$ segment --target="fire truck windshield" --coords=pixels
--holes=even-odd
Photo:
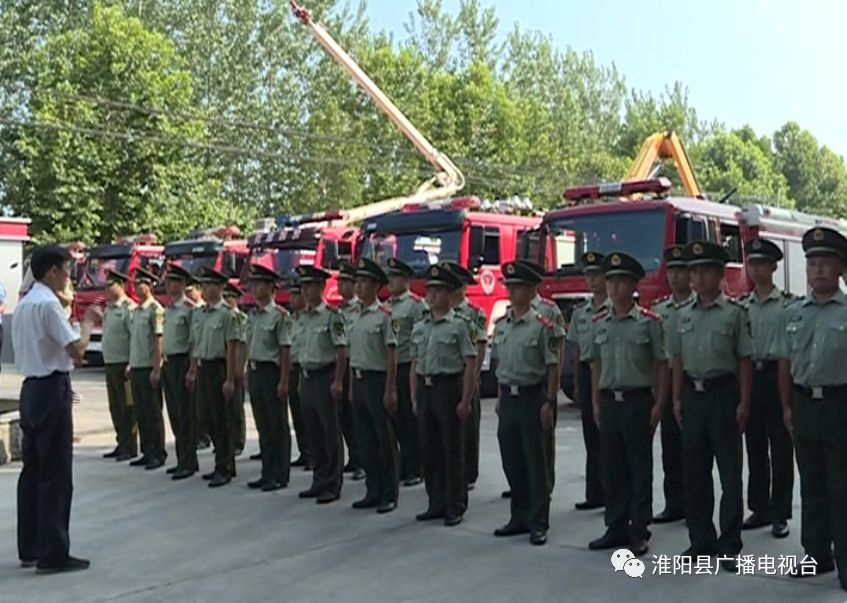
[[[624,213],[609,213],[583,214],[551,221],[548,225],[548,231],[553,239],[553,250],[555,261],[559,274],[579,274],[579,269],[576,264],[583,253],[589,250],[602,253],[621,251],[636,257],[647,272],[657,270],[661,264],[665,238],[665,213],[663,209],[652,209],[643,211],[628,211]]]
[[[78,288],[103,288],[106,284],[107,271],[112,270],[126,274],[130,264],[130,255],[125,256],[111,257],[88,257],[85,269],[85,278],[80,284]]]
[[[429,266],[444,261],[459,262],[462,234],[461,230],[452,230],[445,230],[421,232],[372,233],[362,240],[359,254],[375,260],[381,265],[385,265],[389,257],[395,257],[406,263],[419,274],[424,272]]]
[[[302,264],[303,265],[314,265],[316,253],[313,248],[267,248],[265,249],[254,249],[251,263],[267,266],[271,266],[279,275],[284,276],[288,274]]]
[[[209,254],[199,254],[201,255],[189,254],[167,256],[168,263],[176,264],[193,274],[198,274],[201,269],[205,267],[214,269],[216,264],[217,252]]]

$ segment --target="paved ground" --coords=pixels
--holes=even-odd
[[[39,577],[17,566],[15,543],[15,486],[19,465],[0,466],[0,602],[229,600],[256,601],[436,601],[551,601],[654,602],[686,599],[686,603],[719,600],[785,602],[803,600],[825,603],[847,601],[832,574],[800,582],[760,571],[752,575],[656,575],[652,556],[645,557],[646,572],[640,580],[612,570],[608,553],[587,551],[586,542],[603,532],[602,513],[573,511],[573,503],[581,498],[583,455],[576,412],[562,405],[558,430],[557,484],[552,507],[550,542],[546,547],[532,548],[523,537],[503,541],[494,539],[490,532],[507,518],[507,503],[499,497],[505,483],[499,461],[492,400],[484,402],[481,480],[471,495],[465,522],[455,529],[415,522],[414,514],[426,508],[423,487],[402,490],[399,510],[386,516],[350,509],[349,504],[363,494],[363,483],[346,482],[341,501],[323,508],[295,496],[310,483],[308,473],[295,469],[288,489],[268,494],[247,490],[245,483],[257,475],[259,463],[242,460],[238,464],[239,477],[234,484],[211,492],[199,478],[173,483],[160,471],[150,473],[99,458],[113,444],[101,373],[93,369],[75,375],[75,388],[84,396],[75,413],[78,438],[75,462],[75,494],[71,527],[73,553],[93,559],[92,569],[78,574]],[[798,520],[793,521],[791,537],[776,542],[765,529],[745,536],[745,553],[760,559],[800,553]],[[654,526],[650,554],[674,556],[688,545],[683,525]],[[4,367],[0,395],[14,395],[20,380]],[[660,477],[657,471],[654,507],[662,505]],[[209,470],[211,454],[201,455],[201,468]],[[252,432],[247,454],[255,451],[256,441]]]

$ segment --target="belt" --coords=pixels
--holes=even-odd
[[[805,394],[813,400],[820,400],[826,397],[843,395],[847,395],[847,384],[828,386],[816,386],[811,387],[795,383],[794,388]]]
[[[167,354],[165,359],[168,360],[174,360],[176,359],[187,358],[189,353],[185,352],[183,353]]]
[[[447,374],[425,375],[419,375],[419,377],[423,379],[424,385],[430,387],[437,383],[443,383],[451,381],[461,377],[463,373],[456,373],[454,374]]]
[[[711,391],[730,384],[735,381],[737,377],[735,374],[729,373],[715,377],[704,379],[695,379],[691,377],[686,373],[684,376],[684,382],[695,391],[700,392],[704,392]]]
[[[612,389],[601,389],[600,394],[608,398],[612,398],[616,402],[628,402],[652,396],[652,389],[649,387],[636,387],[638,388]]]
[[[201,367],[205,365],[211,365],[226,364],[226,358],[221,358],[205,359],[197,358],[197,367]]]
[[[335,363],[331,363],[317,368],[311,369],[307,369],[301,366],[300,369],[301,374],[304,378],[308,378],[322,374],[331,371],[335,369]]]
[[[275,368],[279,368],[278,364],[272,361],[258,361],[250,360],[249,363],[251,370],[256,370],[260,368],[267,368],[271,367]]]
[[[387,371],[367,370],[355,368],[351,368],[356,379],[360,380],[367,376],[380,375],[385,375]]]
[[[23,381],[37,381],[50,379],[61,376],[67,376],[69,373],[65,371],[59,371],[57,370],[45,376],[36,376],[26,377]]]
[[[778,368],[778,360],[760,360],[758,361],[753,361],[753,366],[755,370],[761,372],[774,370]]]
[[[535,394],[541,391],[544,387],[544,383],[540,383],[531,385],[510,385],[500,383],[500,391],[503,392],[512,397],[516,397],[526,395]]]

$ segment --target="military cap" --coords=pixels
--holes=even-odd
[[[228,281],[224,286],[223,295],[233,297],[241,297],[244,295],[244,291],[238,286],[233,284]]]
[[[280,279],[280,275],[272,269],[262,265],[256,264],[250,265],[249,280],[252,281],[261,281],[275,283]]]
[[[826,255],[835,255],[843,258],[847,257],[847,239],[838,232],[832,229],[824,227],[816,227],[806,232],[803,237],[802,242],[802,246],[806,257],[810,257]]]
[[[119,284],[124,285],[130,280],[128,275],[114,270],[108,269],[106,275],[106,280],[107,284]]]
[[[388,278],[382,268],[374,261],[363,257],[358,259],[355,272],[355,277],[365,277],[373,279],[383,286],[388,283]]]
[[[601,266],[605,276],[608,277],[618,275],[627,275],[639,280],[645,276],[645,270],[638,260],[630,255],[620,252],[613,252],[606,255],[603,260]]]
[[[199,274],[199,282],[201,283],[225,285],[229,281],[228,277],[220,272],[208,267],[203,267]]]
[[[329,273],[319,268],[312,265],[299,265],[296,270],[300,280],[301,284],[320,282],[324,282],[329,279],[330,275]]]
[[[194,278],[185,268],[175,264],[173,264],[168,267],[165,277],[166,279],[181,280],[189,284]]]
[[[687,268],[688,264],[684,257],[684,245],[672,245],[664,250],[663,255],[667,268],[676,267]]]
[[[745,246],[745,252],[748,260],[768,260],[777,262],[783,259],[783,252],[776,244],[766,239],[761,239],[757,238],[748,242]]]
[[[452,290],[459,289],[463,286],[463,282],[460,276],[441,265],[434,265],[427,268],[427,278],[426,287],[437,286],[446,287]]]
[[[476,280],[472,274],[465,268],[454,262],[445,261],[440,263],[440,266],[452,272],[458,276],[463,285],[471,285],[476,284]]]
[[[150,272],[140,267],[135,270],[133,277],[133,281],[136,283],[142,283],[151,285],[157,282],[158,278]]]
[[[351,263],[345,260],[340,263],[338,277],[339,280],[348,280],[352,281],[355,280],[356,272],[356,267]]]
[[[546,270],[540,265],[536,263],[529,260],[524,259],[515,260],[515,263],[522,265],[538,274],[539,277],[542,278],[546,275]]]
[[[531,285],[536,285],[541,282],[542,278],[540,274],[535,270],[523,263],[517,261],[513,262],[507,262],[502,265],[502,271],[504,276],[502,280],[507,285],[516,285],[520,284]]]
[[[714,243],[703,241],[693,241],[685,246],[683,252],[683,256],[689,267],[711,264],[712,265],[724,266],[730,259],[726,250],[720,245]]]
[[[396,258],[392,257],[387,260],[387,267],[386,271],[389,276],[394,275],[413,277],[415,276],[415,271],[411,266]]]
[[[592,271],[602,271],[601,264],[605,255],[589,250],[580,257],[579,263],[582,269],[582,273],[586,273]]]

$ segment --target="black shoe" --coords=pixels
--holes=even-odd
[[[362,468],[358,467],[353,471],[351,479],[354,481],[359,481],[364,480],[366,476],[365,472]]]
[[[543,545],[547,543],[547,537],[546,530],[540,529],[533,529],[530,534],[530,543],[535,546],[539,546]]]
[[[772,521],[768,518],[758,513],[753,512],[743,523],[742,526],[742,530],[750,530],[755,529],[766,526],[771,525]]]
[[[356,501],[352,503],[351,507],[354,509],[363,509],[374,508],[378,506],[379,502],[377,497],[364,496],[364,498]]]
[[[681,553],[680,557],[687,557],[693,559],[703,556],[714,556],[717,554],[716,550],[708,549],[701,549],[690,546]]]
[[[137,453],[128,453],[122,452],[115,457],[115,462],[124,462],[128,460],[134,459],[137,455]]]
[[[403,487],[412,487],[420,484],[423,482],[423,478],[419,476],[415,476],[417,477],[412,477],[407,479],[403,481]]]
[[[282,489],[287,486],[276,480],[269,480],[264,483],[261,488],[261,492],[271,492],[277,490]]]
[[[20,567],[23,568],[31,568],[36,566],[39,560],[35,559],[21,559],[20,562]]]
[[[146,470],[154,470],[164,466],[166,460],[159,458],[161,459],[152,459],[145,467]]]
[[[444,521],[444,525],[448,527],[453,527],[459,525],[463,520],[463,515],[459,514],[460,515],[449,515],[445,517]]]
[[[135,467],[145,466],[152,461],[150,458],[142,455],[141,457],[137,459],[130,462],[129,465]]]
[[[523,524],[510,520],[507,524],[494,530],[494,536],[499,537],[509,537],[529,533],[532,531]]]
[[[501,498],[506,499],[510,499],[512,495],[511,490],[505,490],[501,492]]]
[[[205,474],[202,475],[202,479],[206,481],[212,480],[212,479],[219,474],[215,471],[212,471],[212,472]]]
[[[815,571],[814,573],[803,573],[800,565],[791,570],[788,575],[793,578],[803,579],[804,578],[811,578],[823,574],[835,571],[835,566],[834,561],[830,560],[812,567],[814,567]]]
[[[177,466],[171,467],[166,470],[166,474],[170,475],[174,474],[180,470],[180,468],[177,464]]]
[[[317,496],[316,501],[317,504],[328,504],[334,502],[340,498],[340,494],[329,492],[325,492]]]
[[[261,477],[256,480],[248,482],[247,484],[248,488],[253,489],[260,489],[264,486],[266,482],[264,478]]]
[[[590,510],[599,508],[603,508],[606,504],[602,501],[590,501],[586,500],[575,504],[575,508],[578,510]]]
[[[476,482],[474,481],[472,482],[468,482],[467,487],[466,486],[467,491],[471,491],[475,489],[475,486]]]
[[[231,477],[227,475],[216,474],[209,482],[208,487],[213,488],[220,487],[230,483],[231,481]]]
[[[780,539],[784,538],[788,536],[790,532],[787,521],[782,520],[778,521],[773,522],[771,531],[774,538]]]
[[[36,565],[36,574],[44,574],[79,571],[90,568],[90,561],[70,556],[67,559],[59,563],[47,563],[39,561]]]
[[[305,472],[306,471],[312,471],[314,468],[310,461],[307,461],[305,465],[303,467]]]
[[[291,462],[290,466],[292,467],[296,467],[305,466],[308,462],[306,458],[302,455],[300,455],[297,459]]]
[[[648,547],[647,542],[643,539],[635,539],[630,542],[629,549],[635,557],[640,557],[644,555],[648,552]]]
[[[671,509],[665,508],[663,511],[653,517],[653,523],[661,524],[662,523],[669,523],[679,521],[685,519],[684,512],[680,511],[676,511]]]
[[[243,453],[243,447],[239,447],[241,448],[235,448],[234,452],[234,456],[237,457],[241,456]]]
[[[321,493],[321,491],[314,487],[312,487],[304,491],[301,491],[298,495],[298,497],[303,499],[314,498],[318,497]]]
[[[172,480],[176,481],[188,478],[194,475],[195,471],[190,469],[181,468],[175,472],[171,477]]]
[[[249,456],[249,460],[253,461],[257,460],[261,460],[261,453],[256,453]]]
[[[111,458],[116,458],[121,453],[120,449],[116,447],[111,451],[102,455],[102,458],[106,459]]]
[[[629,544],[629,540],[626,536],[616,535],[607,531],[603,536],[590,542],[588,546],[589,550],[600,550],[624,547]]]
[[[351,473],[355,471],[358,467],[358,466],[351,461],[347,461],[349,462],[344,466],[343,471],[343,473]]]
[[[727,572],[734,573],[738,573],[738,563],[736,557],[727,555],[722,559],[720,561],[720,566]]]
[[[445,518],[445,512],[436,510],[429,509],[422,513],[416,515],[415,519],[418,521],[427,521],[432,520],[441,519]]]
[[[397,507],[397,503],[393,501],[383,503],[379,504],[376,508],[376,512],[379,514],[383,514],[393,512]]]
[[[196,448],[197,450],[201,450],[208,449],[210,446],[210,442],[203,440],[198,440],[196,444]]]

